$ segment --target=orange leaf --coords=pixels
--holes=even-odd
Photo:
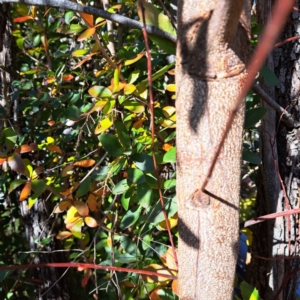
[[[63,231],[59,232],[56,236],[57,239],[62,240],[67,238],[71,236],[72,235],[74,235],[69,231]]]
[[[69,74],[64,76],[63,75],[62,80],[63,82],[67,81],[71,81],[74,77],[73,75]]]
[[[168,74],[173,75],[175,75],[175,69],[172,69],[168,71]]]
[[[166,151],[167,152],[174,147],[172,146],[174,145],[172,145],[168,143],[164,143],[166,144],[163,144],[162,149]]]
[[[20,173],[24,174],[25,170],[25,166],[23,161],[18,153],[15,152],[7,159],[9,167],[13,170],[18,173]]]
[[[179,296],[178,289],[178,280],[173,280],[172,285],[171,286],[174,293],[178,296]]]
[[[58,146],[54,145],[47,145],[46,147],[50,152],[54,152],[62,155],[63,153],[62,151]]]
[[[171,272],[163,266],[156,264],[150,264],[144,268],[144,270],[161,273],[161,274],[170,275],[172,276]],[[151,283],[158,282],[162,282],[169,281],[170,279],[163,277],[162,277],[155,275],[142,275],[143,278],[146,282]]]
[[[73,70],[77,68],[83,64],[87,61],[91,59],[94,54],[95,56],[95,53],[93,53],[88,55],[76,65],[73,67],[72,68]]]
[[[3,156],[5,157],[0,157],[0,165],[4,163],[7,159],[7,156]]]
[[[84,167],[87,168],[93,166],[95,164],[95,160],[91,159],[85,159],[87,160],[78,161],[74,163],[74,166]]]
[[[135,129],[139,129],[142,125],[144,121],[144,119],[140,119],[134,123],[133,126]]]
[[[24,22],[28,20],[33,20],[33,17],[31,16],[24,16],[16,18],[13,20],[15,23],[21,22]]]
[[[166,265],[169,270],[176,276],[178,268],[175,262],[173,250],[171,247],[169,247],[166,253],[164,253],[161,257],[162,262]]]
[[[56,207],[55,206],[54,213],[60,213],[64,211],[64,210],[68,208],[71,203],[71,201],[69,200],[65,200],[61,201]]]
[[[91,28],[89,28],[82,33],[77,39],[77,41],[82,41],[88,38],[90,38],[95,32],[97,30],[93,27]]]
[[[23,200],[27,199],[31,192],[31,182],[27,182],[23,188],[20,194],[19,201],[23,201]]]
[[[87,203],[90,211],[95,211],[97,208],[97,197],[95,195],[91,194],[88,197]]]
[[[83,216],[83,217],[88,215],[89,213],[89,209],[87,204],[81,201],[77,201],[76,199],[73,204],[74,206],[77,210],[80,215]]]
[[[149,300],[162,300],[162,299],[158,294],[159,289],[154,289],[156,290],[152,291],[152,293],[151,293],[149,298],[151,299]]]
[[[72,174],[73,172],[73,165],[71,164],[69,165],[67,165],[62,171],[61,176],[64,177],[65,177]]]
[[[88,14],[84,13],[80,13],[81,16],[87,24],[91,27],[93,27],[94,24],[93,15]]]
[[[97,221],[93,218],[89,216],[88,216],[84,218],[84,220],[86,224],[88,227],[92,227],[93,228],[98,226],[98,225]]]
[[[20,153],[25,153],[33,151],[37,149],[37,144],[33,143],[29,145],[27,144],[21,145],[20,150],[19,154]]]

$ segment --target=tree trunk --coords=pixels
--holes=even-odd
[[[243,105],[236,116],[207,187],[210,196],[203,194],[201,190],[216,148],[223,134],[228,116],[241,89],[246,75],[245,66],[248,60],[250,21],[250,1],[220,1],[180,0],[178,4],[178,37],[176,75],[177,89],[176,109],[177,113],[177,194],[179,206],[179,291],[180,299],[231,299],[233,294],[236,261],[238,248],[240,173],[241,148],[244,114]]]
[[[269,110],[263,120],[261,134],[261,149],[262,163],[258,185],[257,207],[256,212],[258,216],[291,209],[299,207],[299,181],[300,177],[299,166],[299,128],[289,129],[281,121],[278,132],[277,127],[280,118],[268,105],[262,104]],[[284,218],[278,218],[273,221],[269,221],[253,226],[253,251],[252,260],[249,270],[250,283],[257,287],[262,298],[267,300],[274,298],[288,274],[294,269],[298,267],[298,257],[299,253],[298,242],[298,217],[294,215]],[[276,88],[268,87],[264,84],[263,88],[276,102],[291,113],[295,121],[299,123],[299,94],[300,80],[297,70],[299,70],[299,49],[298,42],[290,42],[277,48],[270,54],[266,65],[277,74],[278,83]],[[300,28],[300,13],[294,11],[287,23],[279,41],[281,41],[299,34]],[[260,24],[265,25],[270,17],[273,1],[257,1],[257,19]],[[297,275],[295,275],[285,286],[282,292],[277,299],[296,299]],[[267,261],[256,257],[277,257],[295,255],[295,260],[280,260]],[[281,179],[285,187],[287,199],[280,184]],[[278,161],[280,175],[275,168]]]
[[[19,121],[16,110],[18,103],[18,99],[13,99],[11,85],[12,81],[16,78],[15,67],[16,60],[14,54],[14,42],[12,34],[12,23],[10,15],[10,4],[0,4],[0,93],[1,96],[0,101],[0,112],[1,118],[0,129],[13,126],[14,130],[18,131],[19,137],[22,133],[19,129]],[[38,263],[62,262],[61,255],[55,253],[51,253],[56,247],[54,239],[54,232],[51,227],[54,221],[48,218],[52,210],[47,210],[45,199],[39,199],[31,209],[29,209],[27,201],[20,202],[20,209],[23,222],[30,251],[37,251],[42,250],[47,252],[46,254],[40,253],[32,255],[32,263]],[[70,299],[67,285],[64,278],[60,280],[59,279],[62,274],[62,270],[51,268],[35,268],[32,275],[37,279],[41,280],[42,283],[37,286],[36,291],[36,299],[59,300],[57,299],[65,300]],[[47,237],[53,240],[43,247],[38,243]]]

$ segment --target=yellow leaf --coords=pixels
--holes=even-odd
[[[168,219],[169,221],[170,227],[171,229],[177,226],[178,221],[178,217],[177,212],[174,216]],[[158,226],[159,229],[162,230],[167,230],[166,224],[165,220],[161,222],[160,222]]]
[[[20,194],[19,201],[23,201],[23,200],[27,199],[31,192],[31,182],[27,182],[23,188]]]
[[[164,107],[163,107],[162,111],[164,115],[166,118],[170,118],[173,114],[174,115],[176,110],[175,107],[171,106],[166,106]]]
[[[176,90],[176,84],[169,84],[166,86],[166,90],[170,92],[175,92]]]
[[[88,216],[84,218],[84,220],[87,226],[93,228],[98,226],[97,221],[93,218],[89,216]]]
[[[175,275],[177,274],[178,268],[176,264],[172,247],[169,247],[166,253],[164,253],[161,257],[161,259],[164,264],[170,271],[171,272]],[[176,253],[178,252],[175,249]]]
[[[38,166],[32,173],[32,178],[33,180],[38,178],[38,176],[42,171],[43,173],[44,167],[42,166]]]
[[[126,84],[124,88],[124,93],[125,95],[129,95],[131,94],[136,90],[136,86],[132,84],[128,83],[130,84]]]
[[[109,247],[110,246],[111,248],[112,244],[112,240],[110,232],[107,239],[107,243]]]
[[[125,61],[124,65],[126,65],[124,66],[130,65],[136,62],[142,58],[146,52],[144,51],[140,53],[136,56],[136,57]]]
[[[78,49],[80,50],[76,50],[72,52],[72,56],[74,57],[78,57],[83,56],[87,53],[88,53],[88,50],[86,49]]]
[[[167,269],[164,266],[156,264],[150,264],[143,269],[147,271],[157,272],[165,275],[169,275],[172,276],[173,274]],[[163,277],[162,277],[155,275],[142,275],[143,279],[148,283],[163,282],[170,281],[170,279]]]
[[[141,113],[145,111],[145,109],[144,105],[139,102],[132,100],[126,100],[128,101],[124,101],[122,104],[124,107],[125,108],[130,111],[136,113]]]
[[[95,129],[94,133],[97,135],[104,132],[105,131],[113,125],[113,122],[109,119],[111,118],[105,118],[104,120],[100,121],[100,122]]]
[[[78,161],[74,163],[74,166],[77,166],[87,168],[93,166],[95,164],[95,160],[91,159],[88,159],[84,160]]]
[[[68,209],[66,219],[64,221],[65,224],[69,224],[70,225],[66,228],[69,229],[68,227],[72,227],[72,225],[80,219],[81,219],[81,217],[78,212],[76,208],[73,206],[72,206]]]
[[[93,28],[89,28],[82,33],[77,39],[77,41],[82,41],[86,39],[92,37],[95,32],[96,28],[92,27]]]
[[[178,296],[179,296],[178,289],[178,280],[173,280],[172,285],[171,286],[174,293]]]
[[[77,210],[80,215],[83,216],[83,217],[88,215],[89,213],[89,209],[87,204],[82,201],[77,201],[76,199],[73,204],[74,206]]]
[[[169,120],[159,120],[160,125],[161,125],[166,128],[176,128],[176,117],[172,118],[174,117],[170,118]]]
[[[31,209],[33,205],[34,205],[37,200],[37,198],[29,198],[28,203],[28,208]]]
[[[70,231],[63,231],[59,232],[56,236],[57,239],[62,240],[63,240],[73,235]]]

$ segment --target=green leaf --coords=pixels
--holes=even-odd
[[[142,210],[141,206],[136,206],[126,212],[126,213],[121,220],[120,224],[120,228],[123,229],[125,229],[135,224],[138,219],[140,215]]]
[[[124,147],[125,149],[129,149],[131,145],[131,142],[130,137],[126,128],[126,127],[122,121],[116,120],[114,123],[115,128],[117,132],[118,137],[121,143]]]
[[[70,11],[68,11],[67,13],[66,11],[65,18],[65,23],[69,25],[70,25],[70,22],[73,16],[74,16],[74,12]]]
[[[133,83],[137,80],[140,75],[140,70],[136,69],[138,70],[134,70],[129,76],[128,79],[128,83]]]
[[[129,207],[130,201],[133,196],[134,190],[135,192],[135,187],[131,188],[130,187],[127,191],[123,192],[121,199],[121,203],[124,209],[127,211]]]
[[[110,155],[115,156],[119,156],[123,155],[124,151],[124,150],[118,139],[114,135],[107,133],[109,134],[103,134],[98,137],[98,138],[101,143],[103,147]]]
[[[139,204],[145,208],[147,208],[150,206],[152,197],[152,190],[147,183],[137,184],[137,193]]]
[[[1,270],[0,273],[0,282],[2,281],[14,271],[12,270]],[[2,266],[1,264],[0,266]]]
[[[33,45],[34,47],[38,46],[39,42],[40,44],[41,39],[41,35],[39,34],[38,34],[34,37],[33,41]]]
[[[103,86],[92,86],[88,91],[89,94],[93,97],[99,97],[106,98],[111,96],[112,94],[112,92],[107,88]]]
[[[22,184],[26,183],[27,181],[28,180],[21,179],[17,179],[15,180],[12,182],[11,182],[8,193],[12,193],[11,192]]]
[[[259,300],[260,298],[259,294],[257,289],[249,284],[247,282],[243,281],[240,286],[241,292],[243,299],[244,300]]]
[[[162,212],[162,207],[160,202],[159,202],[155,205],[154,209],[149,212],[147,217],[147,222],[151,223],[155,225],[165,220],[164,217],[163,210]],[[177,203],[176,196],[172,198],[174,199],[164,199],[165,208],[168,216],[168,218],[173,216],[177,211]]]
[[[163,158],[163,162],[165,163],[176,162],[176,147],[174,147],[167,152],[165,154]]]
[[[80,117],[80,113],[81,115],[79,108],[73,105],[71,106],[69,106],[65,111],[65,116],[69,119],[75,121],[77,121]]]
[[[32,195],[32,198],[36,198],[40,196],[46,189],[46,184],[44,180],[33,180],[32,183],[32,187],[31,187],[34,192],[34,195]]]
[[[254,127],[256,123],[260,121],[263,118],[267,111],[267,109],[263,107],[257,107],[259,108],[254,108],[246,111],[244,127],[244,129],[248,129]]]
[[[131,183],[140,184],[145,182],[145,178],[144,174],[141,170],[134,168],[132,169],[128,169],[127,174],[128,172],[128,175],[127,180]]]
[[[144,153],[139,153],[132,155],[131,158],[136,167],[143,171],[148,172],[155,172],[155,170],[152,157]]]
[[[80,185],[76,193],[76,198],[79,198],[87,194],[89,191],[91,184],[91,177],[87,177]]]
[[[264,79],[267,85],[270,86],[276,86],[278,82],[278,80],[276,76],[273,71],[266,67],[263,67],[260,72],[260,74]]]
[[[91,174],[91,178],[96,181],[100,181],[105,180],[108,176],[110,171],[110,167],[106,166],[104,167],[102,167],[95,171]]]
[[[176,187],[176,179],[169,179],[171,180],[166,180],[164,183],[164,189],[172,189]]]
[[[17,137],[18,137],[16,132],[10,127],[8,127],[3,130],[3,134],[6,146],[8,150],[9,151],[10,151],[14,148],[17,141]]]
[[[261,163],[261,159],[258,153],[254,152],[251,151],[247,149],[243,149],[242,156],[242,160],[246,161],[253,164],[257,165]]]
[[[129,186],[127,182],[127,179],[124,179],[122,180],[116,184],[114,188],[113,189],[112,193],[115,195],[120,194],[122,194],[129,189]]]
[[[162,76],[171,68],[175,66],[175,63],[171,63],[171,64],[165,66],[158,71],[153,74],[152,77],[152,81],[154,81]],[[148,79],[146,79],[142,81],[137,85],[137,89],[140,85],[143,85],[148,86],[149,82],[148,84]]]

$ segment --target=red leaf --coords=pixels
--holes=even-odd
[[[13,20],[15,23],[20,22],[24,22],[28,20],[33,20],[33,17],[31,16],[24,16],[16,18]]]

